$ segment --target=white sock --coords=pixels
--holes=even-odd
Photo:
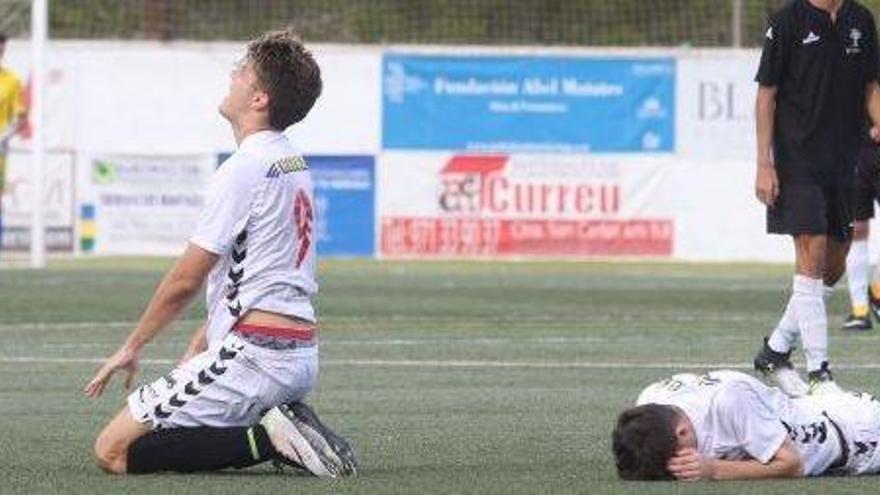
[[[827,361],[827,317],[824,296],[826,292],[821,279],[814,279],[799,275],[794,275],[793,292],[791,301],[800,332],[800,336],[803,343],[808,372],[820,369],[822,362]]]
[[[869,261],[868,252],[868,244],[867,240],[860,240],[858,241],[853,241],[848,255],[846,261],[846,268],[848,287],[853,314],[860,316],[867,314],[868,304],[868,298],[867,294],[868,288]],[[874,276],[877,276],[876,270]]]
[[[793,292],[776,327],[771,334],[768,340],[768,345],[772,351],[782,353],[787,353],[794,347],[800,335],[794,304],[794,294]]]

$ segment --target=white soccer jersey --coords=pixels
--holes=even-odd
[[[222,164],[211,180],[206,203],[197,228],[189,241],[221,257],[209,276],[207,287],[207,306],[209,314],[208,342],[213,344],[221,341],[238,319],[252,308],[315,321],[311,297],[318,291],[315,278],[316,260],[315,214],[312,184],[306,161],[283,133],[272,131],[263,131],[245,137],[237,151]]]
[[[743,373],[731,371],[715,371],[704,375],[680,374],[649,386],[639,396],[637,404],[655,403],[678,406],[693,423],[696,434],[698,451],[703,455],[719,459],[740,460],[751,458],[763,463],[770,461],[786,439],[791,438],[804,461],[804,476],[814,476],[824,473],[841,458],[842,451],[839,433],[820,405],[821,400],[814,398],[804,401],[793,401],[777,389],[768,387],[756,379]]]

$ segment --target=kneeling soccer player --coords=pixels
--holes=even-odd
[[[826,474],[849,475],[880,473],[880,454],[877,447],[880,436],[880,403],[868,395],[848,392],[792,398],[748,375],[733,371],[715,371],[704,375],[680,374],[649,386],[639,395],[637,406],[621,412],[612,435],[612,445],[619,477],[629,480],[733,480],[814,476]]]
[[[247,467],[268,460],[285,462],[326,478],[354,474],[357,462],[347,442],[324,426],[310,408],[301,402],[316,382],[318,370],[317,330],[311,297],[317,290],[312,186],[307,164],[281,131],[305,118],[322,90],[320,71],[312,56],[289,32],[272,32],[250,43],[245,58],[231,73],[228,93],[220,106],[220,114],[230,122],[239,148],[214,175],[201,219],[182,257],[163,279],[141,319],[120,349],[108,359],[84,390],[89,397],[98,397],[115,371],[127,371],[126,386],[130,385],[143,347],[181,312],[207,279],[208,318],[194,336],[178,367],[165,376],[129,395],[127,405],[107,424],[94,443],[98,465],[110,473],[188,472]]]

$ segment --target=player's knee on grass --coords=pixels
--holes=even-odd
[[[127,446],[118,441],[108,430],[110,428],[105,428],[97,438],[94,447],[94,453],[96,464],[104,471],[111,474],[125,474],[127,466]]]
[[[128,451],[133,442],[150,431],[150,426],[135,420],[127,405],[102,429],[95,442],[94,453],[97,465],[106,472],[114,474],[123,474],[127,472]]]

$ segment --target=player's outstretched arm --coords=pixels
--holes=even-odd
[[[160,283],[139,322],[118,351],[108,359],[85,388],[84,393],[90,397],[96,397],[100,395],[114,373],[119,370],[126,370],[126,387],[130,387],[137,369],[138,360],[142,348],[176,317],[186,306],[199,290],[203,282],[218,259],[217,255],[190,243],[181,257]]]
[[[715,459],[703,456],[695,450],[690,448],[681,450],[675,457],[671,458],[667,466],[670,472],[676,479],[684,481],[713,480],[741,480],[783,478],[794,478],[803,476],[803,464],[798,452],[790,440],[786,439],[774,456],[765,464],[752,459],[735,461]]]

